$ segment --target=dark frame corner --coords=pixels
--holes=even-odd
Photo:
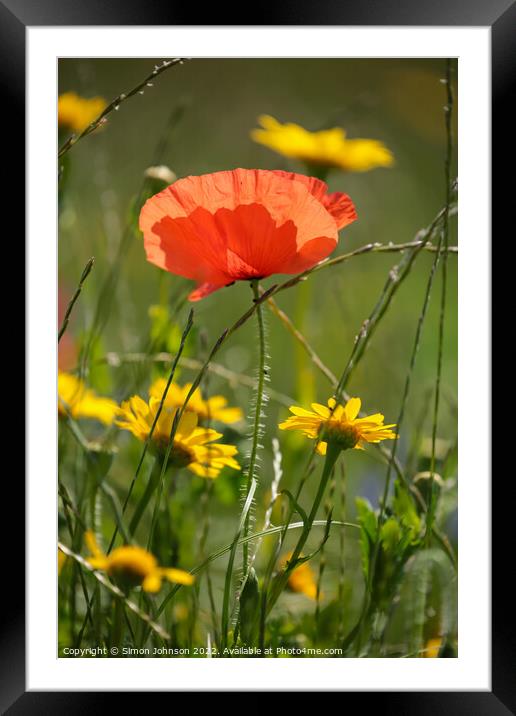
[[[450,0],[446,3],[418,0],[417,4],[408,0],[363,0],[359,2],[321,0],[316,4],[306,0],[286,0],[263,14],[258,6],[252,21],[221,16],[221,8],[203,11],[203,25],[379,25],[490,26],[492,31],[492,159],[493,177],[499,176],[496,169],[515,165],[514,141],[506,139],[514,136],[514,116],[509,110],[511,82],[516,75],[516,53],[515,49],[516,3],[512,0]],[[0,73],[8,112],[2,113],[2,121],[8,124],[10,141],[19,149],[15,161],[9,165],[9,186],[24,186],[25,106],[25,32],[27,26],[64,25],[196,25],[194,13],[178,3],[138,0],[91,0],[84,2],[77,0],[0,0]],[[376,702],[384,714],[433,716],[437,713],[458,715],[505,716],[516,712],[515,624],[507,623],[507,615],[513,613],[513,597],[505,579],[502,563],[511,560],[510,542],[504,534],[511,522],[512,503],[501,490],[493,490],[493,548],[492,692],[365,693],[348,693],[345,700],[359,698],[362,705],[365,697],[370,708]],[[19,607],[10,610],[2,632],[0,709],[11,714],[53,713],[82,713],[100,707],[120,695],[107,693],[25,692],[25,612],[23,600],[18,598]],[[514,203],[512,183],[497,178],[492,193],[492,232],[502,233],[502,227],[509,226],[509,213]],[[9,582],[19,584],[25,583],[24,566],[20,562],[21,545],[18,539],[9,568]],[[24,500],[24,485],[13,480],[11,489],[18,491],[17,499]],[[24,207],[20,207],[19,217],[25,215]]]

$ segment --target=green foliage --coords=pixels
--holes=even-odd
[[[105,342],[102,336],[98,336],[89,346],[88,371],[86,382],[98,392],[106,395],[110,394],[113,388],[113,377],[108,365],[104,360],[106,353],[106,347]],[[88,345],[90,338],[88,331],[81,333],[78,340],[79,348],[79,365],[84,351]]]
[[[372,650],[376,649],[388,624],[388,613],[402,581],[405,566],[410,558],[418,548],[422,538],[422,524],[412,498],[406,489],[400,482],[396,480],[391,507],[387,508],[388,516],[378,529],[378,517],[368,501],[362,498],[356,498],[357,512],[361,530],[360,540],[363,572],[366,583],[371,589],[368,611],[370,622],[368,630],[369,637],[372,641]],[[374,582],[369,582],[374,565]],[[380,549],[376,548],[377,539]]]
[[[362,569],[366,583],[369,578],[370,562],[372,551],[377,535],[377,517],[372,507],[367,499],[360,497],[356,497],[355,502],[357,508],[358,520],[361,527],[360,543],[362,563]]]
[[[381,527],[380,538],[383,549],[388,553],[394,553],[401,539],[402,531],[400,525],[395,517],[389,517]]]
[[[440,636],[445,641],[452,641],[456,628],[456,583],[457,577],[450,563],[440,549],[419,550],[406,566],[404,583],[400,595],[399,613],[397,617],[404,626],[403,638],[413,653],[423,648],[428,640]]]
[[[214,492],[217,499],[221,505],[230,506],[237,504],[240,498],[242,478],[240,474],[235,476],[234,471],[224,470],[217,479],[214,484]]]
[[[150,338],[153,349],[156,353],[163,352],[167,352],[173,355],[176,354],[180,346],[183,329],[175,320],[173,312],[169,306],[157,304],[153,305],[149,308],[150,327]],[[195,343],[195,338],[198,332],[195,326],[191,328],[190,339],[185,345],[182,355],[187,356],[192,354]],[[179,371],[177,371],[175,376],[179,376]]]
[[[407,544],[414,544],[418,541],[422,527],[421,520],[416,509],[413,499],[405,488],[398,480],[395,484],[395,493],[393,501],[393,510],[396,517],[399,522],[403,538],[404,546]]]

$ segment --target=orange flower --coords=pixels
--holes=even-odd
[[[237,280],[259,279],[278,273],[294,274],[312,267],[330,254],[337,245],[338,231],[356,219],[355,208],[350,198],[344,193],[327,194],[327,184],[318,179],[282,171],[236,169],[180,179],[147,201],[140,214],[140,228],[144,235],[144,243],[148,261],[170,272],[197,281],[197,288],[189,296],[189,300],[197,301],[216,290]]]
[[[288,578],[288,587],[294,592],[301,593],[313,600],[317,600],[317,582],[313,570],[308,562],[304,562],[293,569]],[[293,552],[291,550],[282,560],[282,566],[285,567],[292,556]]]

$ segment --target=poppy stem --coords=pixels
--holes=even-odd
[[[247,496],[251,487],[255,474],[258,457],[258,451],[260,446],[259,442],[262,432],[262,410],[265,402],[266,358],[266,345],[264,320],[262,303],[258,303],[260,298],[259,285],[258,279],[253,279],[251,284],[254,300],[257,304],[256,312],[258,329],[259,357],[255,407],[251,448],[245,490]],[[249,544],[245,543],[243,547],[243,572],[244,580],[246,579],[249,567]],[[247,537],[250,528],[251,516],[249,511],[246,518],[243,536]]]

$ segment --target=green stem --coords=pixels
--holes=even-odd
[[[233,570],[234,563],[237,549],[244,526],[247,522],[247,518],[252,502],[257,483],[253,480],[244,504],[240,521],[233,542],[231,546],[225,580],[221,620],[221,648],[223,651],[227,644],[229,624],[229,603]]]
[[[327,448],[326,458],[317,492],[310,512],[304,524],[302,532],[289,560],[288,564],[283,573],[278,579],[275,584],[267,605],[267,613],[271,613],[270,612],[286,585],[291,572],[293,571],[300,556],[303,548],[308,538],[318,510],[337,459],[341,451],[341,447],[329,442]]]
[[[143,495],[139,502],[133,515],[129,527],[129,536],[133,536],[138,526],[142,516],[149,502],[159,483],[161,471],[161,465],[160,460],[157,456],[153,465],[152,470]]]
[[[88,261],[81,275],[78,286],[74,294],[67,307],[63,321],[58,334],[58,343],[59,343],[67,328],[73,308],[81,293],[85,281],[92,269],[94,263],[94,259],[92,256]]]
[[[246,483],[246,498],[249,493],[255,474],[261,431],[262,408],[264,403],[265,371],[266,350],[264,320],[262,306],[259,302],[256,309],[258,330],[259,350],[258,380],[256,391],[256,399],[251,448]],[[244,580],[246,577],[249,564],[249,543],[245,542],[243,548],[243,568]],[[260,299],[260,295],[258,285],[258,280],[252,280],[251,285],[255,302]],[[243,536],[246,537],[249,533],[251,518],[250,510],[247,514],[244,526]]]
[[[323,577],[326,566],[325,545],[323,544],[320,551],[319,568],[316,585],[316,604],[314,612],[314,643],[317,644],[319,640],[319,633],[321,609],[321,601]],[[335,492],[336,485],[335,470],[332,473],[332,478],[330,483],[328,499],[325,505],[325,513],[326,519],[331,519],[331,515],[333,508],[333,499]]]
[[[338,641],[342,640],[344,633],[344,619],[345,615],[344,602],[345,576],[345,544],[343,531],[339,532],[339,570],[338,593],[339,616],[338,627]],[[340,490],[340,520],[346,520],[347,505],[346,484],[346,475],[343,461],[341,461],[340,468],[340,477],[341,481]]]
[[[145,441],[143,450],[123,505],[121,512],[123,516],[128,505],[137,479],[141,469],[148,449],[151,443],[153,435],[164,405],[168,391],[173,380],[179,359],[183,351],[187,337],[193,325],[193,310],[190,310],[188,317],[181,339],[180,345],[173,362],[166,386],[148,435]],[[175,429],[181,416],[187,402],[177,414],[173,424],[173,433],[170,438],[166,459],[162,471],[166,470],[168,458],[175,433]],[[107,552],[109,554],[113,548],[118,532],[118,524],[113,533]],[[147,491],[151,485],[149,483],[143,497],[147,499],[147,505],[150,494],[147,498]],[[137,512],[142,508],[139,504]],[[139,515],[138,522],[141,516]]]
[[[427,548],[429,547],[435,515],[436,501],[434,491],[435,453],[442,373],[444,334],[447,294],[447,251],[449,243],[449,216],[451,200],[451,155],[453,146],[452,129],[451,125],[453,105],[453,94],[451,86],[451,62],[448,58],[446,66],[447,103],[445,107],[445,121],[447,136],[447,146],[445,166],[446,194],[446,210],[444,219],[442,248],[443,252],[442,269],[442,280],[439,324],[437,369],[433,415],[432,434],[430,494],[426,526],[425,543]]]
[[[112,621],[110,642],[111,646],[118,647],[120,646],[122,638],[123,609],[121,601],[117,598],[113,598],[112,615]]]
[[[436,506],[435,483],[436,444],[442,372],[445,316],[446,312],[447,292],[447,251],[449,243],[449,218],[451,198],[451,159],[453,144],[451,121],[453,106],[453,95],[451,85],[451,59],[446,60],[446,77],[447,103],[444,108],[447,140],[445,167],[446,195],[446,208],[443,225],[442,240],[439,244],[438,258],[443,251],[442,266],[442,279],[438,341],[438,350],[434,405],[433,410],[430,476],[430,491],[424,543],[427,550],[429,549],[434,525]],[[421,597],[421,611],[418,638],[416,642],[418,648],[423,650],[424,642],[426,603],[430,579],[429,570],[425,564],[423,572],[423,587]]]
[[[147,543],[147,550],[151,552],[154,534],[158,520],[161,501],[163,493],[166,468],[167,467],[168,459],[173,444],[173,440],[168,447],[164,462],[159,472],[157,485],[155,492],[156,494],[154,507],[151,520],[151,526],[149,532]]]
[[[233,549],[233,543],[211,554],[202,562],[190,571],[190,574],[195,575],[200,573],[207,568],[210,563],[222,557]],[[279,525],[260,532],[249,535],[246,539],[238,538],[238,545],[240,546],[247,542],[283,532],[286,527],[283,525]],[[176,584],[171,589],[159,607],[156,612],[156,617],[160,616],[178,591],[181,589],[182,585]],[[332,520],[331,526],[360,530],[360,526],[355,523]],[[323,527],[328,527],[328,520],[315,520],[312,526]],[[289,524],[287,529],[292,530],[301,528],[305,525],[301,522],[298,522]]]

